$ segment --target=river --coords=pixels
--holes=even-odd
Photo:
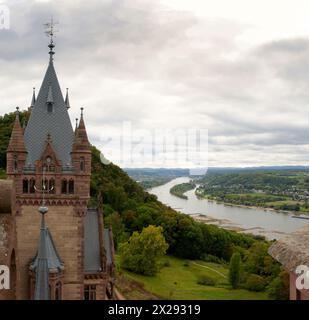
[[[188,200],[182,199],[171,194],[169,191],[172,186],[182,183],[190,181],[190,177],[181,177],[173,180],[163,185],[147,190],[151,193],[156,195],[161,202],[181,212],[192,215],[196,218],[201,220],[205,219],[209,223],[215,224],[228,229],[240,230],[251,233],[263,235],[268,239],[278,239],[284,235],[292,232],[309,224],[309,220],[292,218],[292,214],[259,208],[251,208],[231,206],[204,199],[198,199],[195,195],[194,189],[185,193],[188,197]]]

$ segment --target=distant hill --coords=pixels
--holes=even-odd
[[[124,168],[123,170],[127,172],[130,176],[134,177],[145,176],[175,176],[173,177],[190,176],[190,168],[185,169],[183,168],[173,168],[169,169],[165,168]],[[309,166],[294,166],[290,165],[288,166],[268,166],[246,167],[209,167],[207,172],[216,173],[234,173],[243,172],[264,171],[275,171],[290,170],[294,170],[309,171]]]

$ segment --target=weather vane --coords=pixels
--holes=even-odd
[[[52,16],[50,22],[44,24],[45,29],[45,33],[50,39],[50,43],[48,46],[50,49],[49,53],[52,60],[52,57],[54,54],[53,48],[55,47],[54,42],[54,37],[56,32],[57,34],[58,30],[55,29],[55,25],[57,25],[60,23],[53,21],[53,17]]]

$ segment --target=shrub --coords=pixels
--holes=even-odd
[[[133,233],[128,242],[121,244],[119,249],[120,255],[120,263],[121,267],[133,272],[140,274],[147,275],[154,275],[158,271],[160,266],[158,262],[165,254],[168,247],[166,242],[162,233],[163,231],[161,227],[156,227],[151,225],[146,228],[145,227],[141,233],[135,232]]]
[[[201,259],[206,262],[207,262],[222,264],[227,262],[222,259],[216,256],[210,254],[206,254],[202,256]]]
[[[268,288],[268,294],[270,298],[277,300],[288,300],[289,298],[289,274],[285,271],[281,271],[279,275],[274,279],[272,281],[269,285]]]
[[[263,291],[265,289],[266,283],[265,279],[261,276],[254,274],[250,274],[247,278],[245,285],[245,287],[247,290],[259,292],[259,291]]]
[[[216,282],[214,279],[206,275],[201,275],[203,276],[199,276],[197,280],[197,284],[201,285],[210,286],[215,286]]]

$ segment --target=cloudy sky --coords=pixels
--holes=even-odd
[[[9,7],[11,16],[10,30],[0,30],[0,113],[12,112],[17,105],[25,109],[30,105],[32,87],[39,89],[48,61],[47,37],[43,34],[43,25],[52,15],[59,24],[57,28],[55,65],[63,92],[69,86],[71,103],[70,115],[73,123],[75,118],[79,116],[79,107],[85,107],[85,118],[91,142],[99,147],[106,157],[123,166],[159,167],[164,166],[184,167],[206,164],[207,157],[209,166],[303,165],[309,165],[309,1],[297,0],[160,0],[92,0],[88,1],[72,0],[59,1],[37,0],[12,0],[3,2]],[[128,150],[133,150],[133,162],[129,163],[127,158]]]

